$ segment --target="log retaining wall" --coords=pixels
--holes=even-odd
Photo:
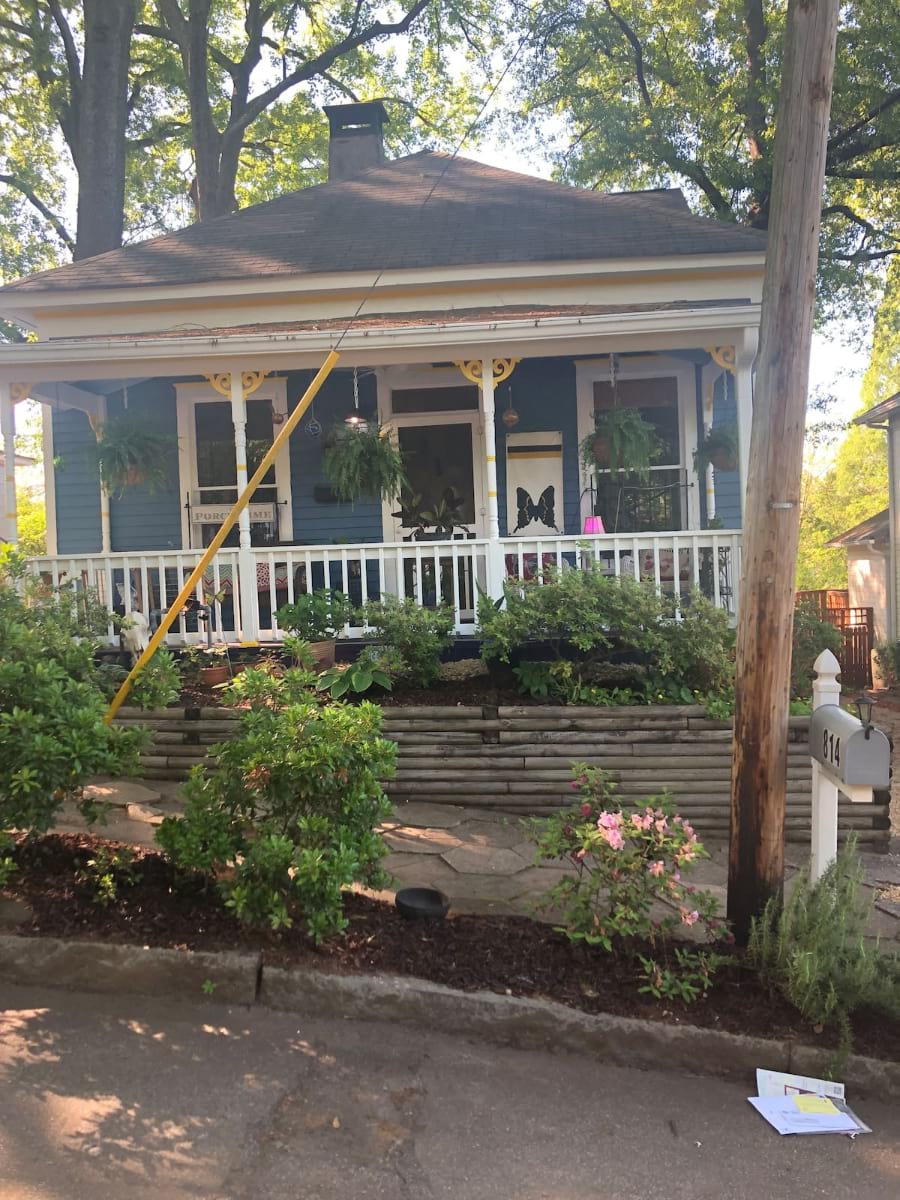
[[[384,734],[398,744],[398,770],[386,789],[397,802],[416,800],[484,808],[512,815],[544,815],[572,802],[571,763],[582,762],[610,771],[624,799],[637,801],[667,790],[682,813],[707,837],[724,838],[729,830],[731,723],[711,720],[700,706],[598,708],[537,706],[393,707],[384,708]],[[151,726],[154,742],[141,757],[142,774],[149,779],[183,779],[192,765],[205,762],[210,746],[233,735],[238,714],[226,709],[167,709],[148,712],[123,708],[118,719],[122,724],[141,723]],[[791,718],[786,826],[787,840],[808,841],[810,833],[811,777],[808,744],[808,718]],[[889,795],[879,793],[873,806],[840,804],[841,831],[855,830],[868,848],[886,848],[889,835]]]

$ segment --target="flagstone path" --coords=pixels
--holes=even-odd
[[[381,828],[390,852],[383,864],[398,886],[429,886],[438,888],[450,898],[452,912],[507,915],[520,914],[554,919],[554,914],[538,909],[539,898],[572,868],[555,861],[537,863],[526,826],[520,821],[492,811],[418,802],[397,805],[394,816]],[[135,845],[152,846],[155,828],[165,816],[179,812],[178,784],[128,781],[99,781],[88,789],[93,798],[109,805],[108,824],[96,830],[101,836]],[[887,942],[900,943],[900,839],[894,838],[891,854],[864,854],[868,886],[874,890],[875,902],[871,931]],[[711,857],[697,864],[690,881],[716,895],[724,911],[727,880],[727,846],[721,843],[706,843]],[[63,811],[57,830],[63,832],[84,832],[85,825],[73,805]],[[805,860],[800,846],[788,846],[788,888]],[[392,900],[393,891],[381,894]]]

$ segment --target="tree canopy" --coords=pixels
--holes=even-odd
[[[400,0],[386,5],[371,0],[156,0],[0,0],[0,120],[5,131],[0,156],[0,273],[7,279],[120,244],[225,212],[324,178],[328,138],[321,103],[382,96],[389,108],[388,147],[405,153],[425,141],[446,146],[464,129],[479,104],[479,81],[488,69],[499,25],[490,0]]]
[[[551,0],[540,8],[529,67],[523,82],[526,111],[535,119],[555,118],[562,128],[557,170],[564,179],[600,188],[682,185],[698,210],[765,229],[769,220],[775,116],[787,0]],[[870,301],[880,286],[880,267],[900,250],[900,24],[894,0],[850,0],[842,6],[826,172],[819,290],[828,310]]]

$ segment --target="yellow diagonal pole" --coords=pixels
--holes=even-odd
[[[118,690],[105,715],[104,722],[110,724],[127,697],[135,679],[150,660],[181,612],[205,570],[219,549],[280,451],[340,358],[338,353],[332,349],[294,410],[284,424],[250,480],[165,615],[144,651]]]

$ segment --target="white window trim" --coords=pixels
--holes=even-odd
[[[194,409],[198,403],[231,402],[205,382],[175,383],[179,465],[179,502],[181,514],[182,546],[185,550],[190,544],[189,516],[184,504],[185,495],[198,489],[196,464],[195,428]],[[280,541],[290,543],[293,539],[293,518],[289,445],[285,444],[277,456],[275,464],[276,487],[279,499],[278,512]],[[275,377],[267,380],[248,399],[271,400],[274,414],[280,414],[287,420],[287,379]],[[274,431],[276,436],[280,426],[276,426]]]
[[[487,521],[483,416],[479,408],[472,410],[452,410],[436,413],[408,413],[394,414],[392,408],[392,394],[394,390],[472,386],[457,368],[408,366],[377,369],[376,377],[379,423],[388,427],[393,441],[397,444],[396,430],[402,427],[419,427],[455,424],[470,424],[472,432],[474,503],[476,517],[474,533],[479,539],[486,536]],[[408,533],[393,516],[397,502],[382,500],[383,541],[400,541]]]
[[[645,357],[617,359],[617,379],[625,380],[676,378],[681,456],[680,469],[685,470],[688,482],[687,493],[687,529],[700,529],[699,483],[693,478],[693,455],[698,443],[696,412],[695,370],[692,363],[674,357],[653,355]],[[593,427],[593,383],[609,381],[609,358],[601,359],[576,361],[577,426],[579,451],[580,511],[582,525],[590,509],[590,476],[580,457],[580,444]]]

